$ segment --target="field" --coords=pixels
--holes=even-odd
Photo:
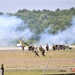
[[[71,68],[75,67],[75,50],[74,48],[70,50],[61,50],[57,51],[59,50],[53,51],[46,51],[45,55],[46,55],[45,57],[41,55],[41,54],[40,50],[39,53],[40,57],[36,56],[35,55],[33,52],[26,51],[22,52],[21,49],[15,48],[1,48],[0,51],[0,64],[4,64],[5,71],[5,75],[26,75],[24,74],[29,75],[33,75],[37,74],[35,75],[40,75],[45,72],[46,73],[58,72],[60,73],[62,71],[71,72]]]
[[[36,71],[32,70],[34,71],[28,70],[29,71],[23,70],[14,70],[10,71],[6,71],[5,74],[6,75],[43,75],[43,71],[42,70],[38,71],[40,70],[34,70]],[[48,71],[45,73],[53,75],[51,74],[61,74],[59,75],[64,74],[71,74],[69,73],[74,74],[73,72],[57,72],[55,71],[53,72]]]

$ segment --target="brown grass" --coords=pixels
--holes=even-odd
[[[21,50],[17,51],[0,51],[0,64],[4,64],[5,69],[44,69],[45,68],[49,57],[50,57],[49,64],[48,65],[48,69],[55,68],[65,68],[63,69],[68,68],[66,69],[70,68],[69,69],[73,67],[75,67],[75,53],[74,49],[72,50],[68,50],[62,51],[64,50],[56,51],[49,51],[45,53],[46,55],[44,58],[41,54],[41,52],[39,52],[40,57],[35,56],[37,57],[34,56],[36,55],[32,52],[28,52],[26,51],[22,52]]]

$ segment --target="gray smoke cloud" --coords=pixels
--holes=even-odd
[[[24,40],[29,40],[27,39],[31,38],[32,34],[33,34],[30,30],[30,29],[26,27],[23,31],[21,29],[20,31],[15,29],[19,26],[21,27],[22,25],[27,26],[25,25],[24,24],[23,20],[22,20],[19,18],[15,16],[3,15],[1,15],[0,18],[0,47],[3,46],[12,46],[15,44],[12,42],[19,38],[24,38]]]
[[[75,34],[75,19],[74,17],[71,23],[72,25],[70,27],[63,31],[58,31],[58,33],[57,33],[53,35],[54,34],[50,34],[48,33],[48,29],[52,29],[51,28],[47,28],[40,36],[41,37],[40,40],[40,44],[46,45],[45,44],[47,43],[51,45],[52,44],[71,44],[75,43],[75,36],[74,38]]]

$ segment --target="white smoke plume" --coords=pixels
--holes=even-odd
[[[28,40],[30,37],[31,39],[32,33],[29,28],[26,28],[23,32],[22,30],[20,31],[15,29],[19,26],[24,25],[23,19],[22,21],[20,18],[19,18],[15,16],[3,15],[1,15],[0,18],[0,47],[3,46],[12,46],[15,44],[13,43],[12,42],[21,37],[25,39],[23,40]]]
[[[59,32],[53,35],[54,34],[49,34],[47,30],[47,29],[40,35],[41,39],[40,37],[40,44],[46,45],[45,44],[47,43],[51,45],[54,44],[71,44],[75,43],[75,18],[73,18],[72,23],[71,21],[72,25],[70,27],[63,31],[59,31]]]
[[[34,33],[30,31],[30,29],[26,26],[28,25],[24,24],[23,20],[22,20],[19,18],[15,16],[3,15],[1,15],[0,18],[0,47],[11,46],[13,46],[17,44],[13,42],[15,42],[15,40],[17,40],[19,38],[24,38],[25,42],[26,41],[31,38]],[[63,31],[62,32],[60,31],[57,33],[53,35],[53,34],[48,33],[48,30],[52,29],[50,28],[52,27],[48,27],[40,36],[40,40],[38,42],[39,44],[46,45],[46,43],[51,44],[49,45],[56,44],[70,44],[75,43],[75,36],[74,38],[75,32],[75,18],[73,18],[72,23],[71,21],[72,25],[70,27]],[[20,31],[15,29],[19,26],[21,27],[22,26],[23,28],[23,25],[25,29],[22,31],[21,29]]]

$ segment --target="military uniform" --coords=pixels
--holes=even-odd
[[[46,44],[46,45],[46,49],[48,52],[49,48],[48,44]]]
[[[24,51],[24,47],[25,47],[23,43],[22,45],[22,51]]]
[[[46,50],[42,49],[42,55],[45,56],[45,51]]]
[[[42,48],[43,49],[41,45],[39,47],[40,52],[41,50],[42,52]]]

